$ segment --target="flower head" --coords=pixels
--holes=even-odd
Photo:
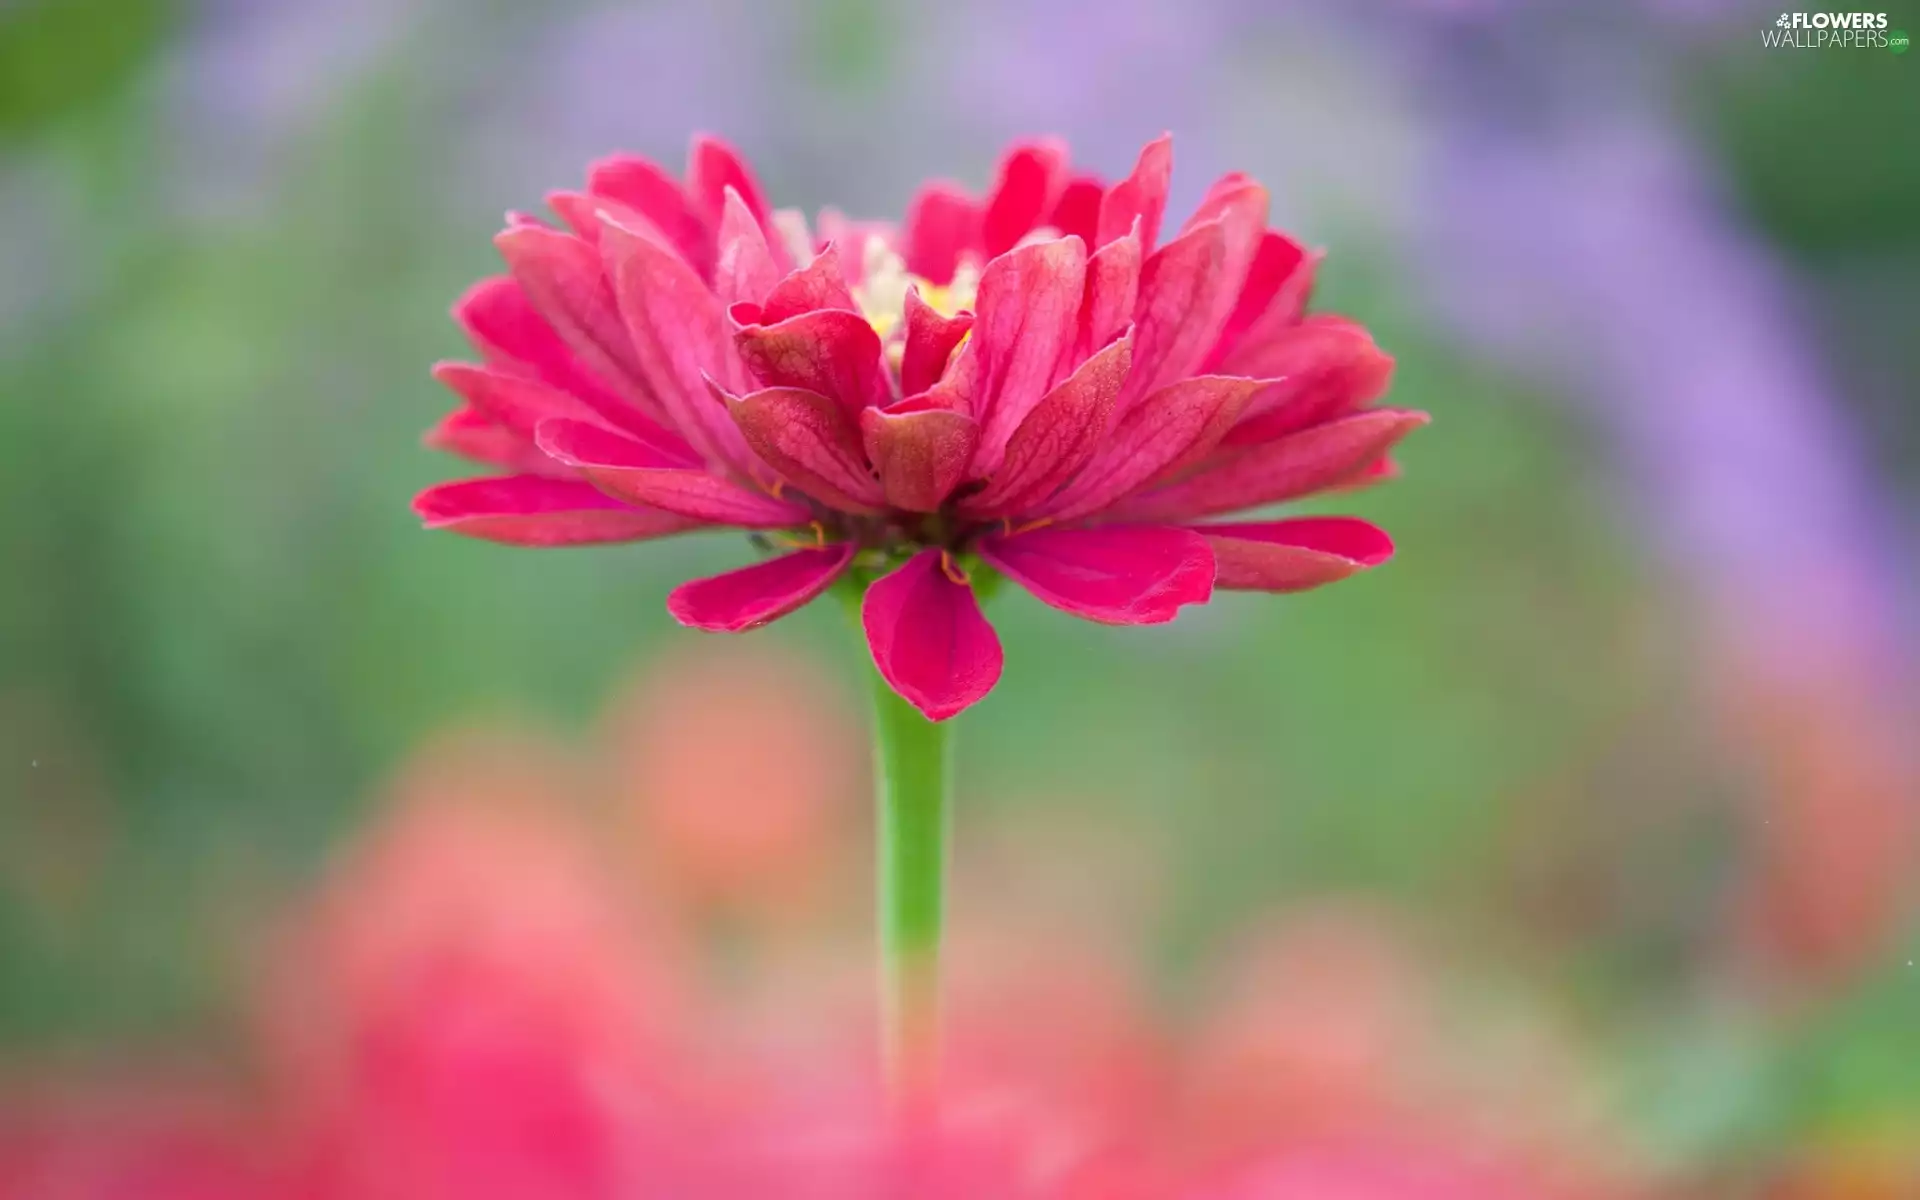
[[[583,191],[548,196],[565,229],[516,213],[496,240],[510,273],[478,283],[454,309],[484,362],[441,364],[435,374],[464,400],[428,440],[509,473],[435,486],[415,500],[428,525],[513,544],[543,546],[632,541],[721,526],[748,529],[773,558],[674,590],[668,608],[681,623],[712,631],[745,631],[796,610],[850,572],[866,586],[862,622],[881,675],[929,718],[945,719],[982,698],[999,678],[1003,654],[974,591],[984,572],[997,572],[1069,614],[1114,625],[1163,623],[1220,587],[1285,592],[1318,586],[1386,560],[1393,546],[1381,530],[1351,517],[1204,524],[1199,521],[1384,475],[1389,448],[1425,415],[1369,406],[1385,392],[1392,362],[1354,321],[1305,312],[1318,255],[1266,225],[1267,191],[1237,173],[1220,178],[1174,237],[1160,238],[1172,161],[1168,138],[1147,145],[1129,177],[1111,185],[1071,169],[1064,145],[1042,140],[1013,146],[983,199],[939,181],[921,189],[898,227],[771,210],[749,168],[728,145],[696,139],[684,183],[646,159],[619,156],[595,164]]]

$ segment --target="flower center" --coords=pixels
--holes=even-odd
[[[902,257],[880,235],[869,236],[863,249],[862,282],[852,290],[864,316],[884,341],[889,342],[889,359],[897,366],[900,349],[895,334],[900,331],[907,291],[916,288],[923,302],[943,316],[951,317],[974,306],[980,275],[979,269],[971,263],[961,263],[950,283],[941,286],[909,272]]]

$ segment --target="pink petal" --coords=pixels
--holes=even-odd
[[[1085,279],[1086,253],[1084,242],[1072,237],[1026,245],[991,261],[983,273],[977,299],[977,314],[970,346],[979,358],[972,412],[982,423],[982,438],[974,466],[975,474],[986,476],[996,469],[1009,437],[1056,382],[1056,372],[1072,342],[1076,330]]]
[[[1392,409],[1371,409],[1298,432],[1273,442],[1227,450],[1190,477],[1123,503],[1115,511],[1133,519],[1187,520],[1297,498],[1346,482],[1378,461],[1400,438],[1431,420],[1425,413]]]
[[[530,305],[572,353],[594,373],[618,382],[630,394],[651,401],[651,396],[598,251],[576,236],[536,226],[520,226],[501,232],[494,240]]]
[[[907,292],[904,310],[905,329],[900,370],[902,395],[914,396],[934,385],[944,373],[955,348],[974,324],[973,314],[964,312],[952,317],[944,316],[923,301],[914,285]]]
[[[923,398],[912,398],[888,409],[867,408],[860,418],[867,456],[878,472],[887,502],[897,508],[915,512],[935,512],[963,479],[978,440],[979,426],[969,415],[926,406]]]
[[[595,162],[589,170],[587,190],[590,196],[616,203],[642,216],[675,246],[699,276],[705,278],[714,270],[715,252],[712,227],[696,212],[684,189],[665,169],[643,157],[617,154]]]
[[[780,528],[806,524],[813,514],[804,506],[742,487],[607,430],[578,422],[558,420],[543,422],[537,431],[537,445],[551,457],[582,472],[596,486],[614,497],[703,520],[749,528]]]
[[[858,313],[829,309],[800,314],[774,325],[750,325],[735,331],[737,351],[751,374],[765,387],[798,388],[830,396],[854,419],[863,408],[885,404],[890,398],[890,383],[885,366],[881,340],[871,325]]]
[[[540,421],[559,418],[584,421],[594,424],[612,424],[601,413],[577,397],[534,379],[495,368],[443,361],[433,368],[434,377],[477,409],[531,445]],[[631,408],[619,411],[617,425],[625,433],[666,453],[691,458],[691,451],[683,440]]]
[[[616,201],[579,192],[556,190],[548,193],[545,198],[549,207],[559,215],[570,230],[588,244],[598,247],[603,224],[600,214],[607,211],[628,227],[645,230],[651,238],[667,248],[678,251],[669,238],[640,213]]]
[[[1086,466],[1054,501],[1040,507],[1036,514],[1064,521],[1101,511],[1126,496],[1175,473],[1209,453],[1233,425],[1247,401],[1263,386],[1263,381],[1203,375],[1182,381],[1154,393],[1123,417]]]
[[[742,156],[726,142],[708,135],[695,137],[690,151],[687,175],[687,190],[696,209],[710,226],[718,227],[725,205],[725,192],[729,187],[738,192],[753,217],[765,229],[770,211],[763,191]]]
[[[1089,261],[1073,358],[1081,359],[1106,345],[1131,323],[1138,298],[1142,263],[1141,244],[1137,233],[1130,233],[1100,248]]]
[[[1245,251],[1250,257],[1265,229],[1268,198],[1265,188],[1250,177],[1241,172],[1227,172],[1214,182],[1183,226],[1183,233],[1210,222],[1225,219],[1233,228],[1234,236],[1245,244]]]
[[[858,429],[840,404],[819,392],[777,386],[742,397],[720,396],[751,447],[780,477],[815,499],[843,511],[865,513],[878,512],[885,498],[867,463]]]
[[[914,401],[925,407],[938,408],[965,413],[978,419],[973,407],[979,391],[980,361],[978,339],[965,339],[938,382],[917,396],[909,397],[895,405]]]
[[[1150,143],[1142,151],[1131,174],[1111,188],[1102,204],[1099,219],[1098,245],[1104,245],[1128,234],[1138,220],[1142,253],[1151,253],[1155,247],[1167,200],[1172,168],[1172,143],[1170,133]]]
[[[944,720],[975,704],[991,690],[1002,672],[1003,656],[996,634],[981,612],[971,586],[950,577],[943,551],[927,548],[868,588],[862,607],[863,624],[876,666],[891,687],[932,721]]]
[[[1212,547],[1217,566],[1215,587],[1289,593],[1328,584],[1389,560],[1395,546],[1385,532],[1363,520],[1349,517],[1312,517],[1270,522],[1192,526],[1193,531],[1204,535]]]
[[[724,306],[744,302],[760,303],[782,277],[765,233],[736,190],[728,189],[718,239],[719,259],[713,287]]]
[[[851,562],[858,548],[854,543],[847,542],[805,549],[734,571],[680,585],[668,596],[667,608],[680,624],[712,632],[739,632],[760,627],[805,605],[828,588]]]
[[[910,201],[903,227],[902,254],[909,272],[938,285],[950,283],[962,254],[977,253],[981,236],[982,207],[957,185],[944,181],[935,181],[924,186]]]
[[[1218,182],[1178,238],[1147,258],[1142,268],[1134,378],[1119,403],[1122,414],[1141,398],[1173,382],[1197,374],[1230,318],[1263,233],[1268,201],[1266,189],[1239,176],[1229,176]]]
[[[1090,176],[1082,176],[1070,180],[1061,192],[1052,210],[1045,219],[1044,224],[1058,230],[1062,236],[1080,236],[1090,246],[1096,245],[1101,210],[1106,189],[1101,179]]]
[[[859,308],[850,291],[841,264],[841,255],[836,246],[830,244],[807,266],[792,272],[776,285],[752,320],[740,320],[742,324],[776,324],[803,313],[821,310],[840,310],[858,313]]]
[[[416,497],[413,507],[429,529],[446,529],[472,537],[518,545],[545,547],[631,541],[670,535],[699,527],[703,522],[670,513],[625,504],[584,483],[527,475],[454,481],[428,488]]]
[[[491,363],[515,366],[566,392],[580,398],[603,415],[633,411],[635,406],[580,362],[543,318],[537,313],[517,282],[504,275],[477,282],[454,306],[453,315],[477,350]]]
[[[959,507],[967,516],[989,518],[1019,514],[1044,500],[1088,462],[1107,430],[1116,398],[1131,366],[1131,337],[1121,338],[1092,357],[1039,403],[1011,437],[1003,462],[982,491],[963,500]]]
[[[1388,391],[1394,360],[1379,349],[1366,329],[1342,317],[1315,316],[1274,339],[1254,357],[1277,381],[1257,395],[1225,441],[1225,445],[1248,445],[1272,440],[1324,422],[1374,402]]]
[[[736,389],[744,380],[744,370],[733,348],[730,329],[718,298],[681,258],[616,223],[608,223],[601,242],[622,316],[643,377],[676,428],[711,465],[724,465],[749,478],[755,466],[742,438],[723,408],[713,404],[705,381],[710,377]]]
[[[546,456],[533,443],[474,408],[468,406],[453,410],[423,436],[423,445],[517,473],[539,475],[555,478],[572,478],[574,472]]]
[[[1221,224],[1210,223],[1184,234],[1148,256],[1141,267],[1137,308],[1133,375],[1121,401],[1123,411],[1139,398],[1188,375],[1217,336],[1227,285],[1223,277],[1227,241]]]
[[[1254,349],[1298,323],[1305,309],[1319,256],[1282,234],[1269,230],[1264,233],[1252,258],[1241,292],[1221,334],[1203,366],[1210,371],[1218,367],[1243,346]],[[1256,365],[1251,369],[1234,369],[1224,374],[1277,375]]]
[[[986,561],[1047,604],[1082,618],[1108,624],[1156,624],[1172,620],[1182,605],[1207,603],[1212,593],[1215,565],[1206,539],[1191,531],[1168,526],[1143,525],[1088,528],[1050,528],[982,541],[979,552]]]
[[[1068,155],[1064,144],[1051,138],[1013,146],[1001,161],[994,186],[989,190],[982,219],[983,250],[989,259],[1005,254],[1038,225],[1042,217],[1050,211],[1065,183]]]

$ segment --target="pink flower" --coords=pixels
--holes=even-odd
[[[592,167],[585,190],[548,196],[566,229],[515,213],[497,239],[510,273],[478,283],[454,308],[484,363],[442,363],[435,374],[464,400],[428,440],[508,473],[431,487],[414,505],[430,527],[539,547],[629,541],[726,526],[749,530],[778,557],[676,589],[668,607],[683,624],[714,631],[745,631],[798,609],[849,572],[865,583],[864,626],[879,671],[930,719],[946,719],[983,697],[999,678],[1003,654],[973,587],[986,569],[1011,578],[1050,606],[1104,624],[1160,624],[1221,588],[1286,592],[1315,587],[1387,560],[1393,545],[1379,528],[1345,516],[1216,524],[1196,522],[1384,476],[1389,448],[1426,416],[1372,405],[1386,390],[1392,362],[1354,321],[1305,311],[1318,256],[1266,225],[1267,191],[1242,175],[1224,175],[1170,240],[1160,239],[1171,166],[1169,139],[1147,145],[1129,177],[1111,185],[1071,169],[1064,145],[1042,140],[1013,146],[984,199],[938,181],[921,189],[898,228],[822,214],[815,234],[797,212],[771,210],[748,167],[724,142],[697,138],[684,184],[645,158],[614,156]]]

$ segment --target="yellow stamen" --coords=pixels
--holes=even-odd
[[[949,284],[939,285],[910,273],[901,255],[878,236],[870,236],[863,248],[862,282],[852,291],[862,313],[884,342],[899,332],[908,289],[916,289],[924,303],[941,315],[950,318],[976,304],[980,270],[971,262],[961,262]]]

